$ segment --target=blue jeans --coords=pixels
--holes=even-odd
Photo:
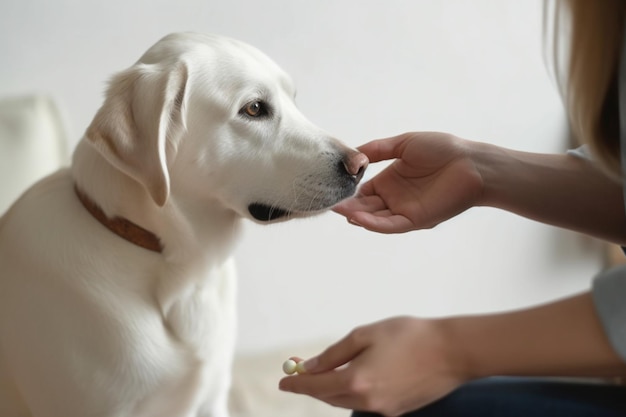
[[[447,396],[419,410],[404,415],[404,417],[626,417],[626,386],[604,385],[525,378],[502,378],[498,377],[475,381],[462,386]],[[374,417],[378,414],[359,412],[353,412],[352,417]]]

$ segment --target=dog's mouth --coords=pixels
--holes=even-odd
[[[281,208],[261,203],[253,203],[248,206],[248,210],[252,217],[259,221],[270,221],[278,219],[289,215],[290,212]]]

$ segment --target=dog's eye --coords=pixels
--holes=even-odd
[[[252,118],[257,118],[269,115],[267,104],[262,101],[256,100],[246,104],[240,111],[240,113]]]

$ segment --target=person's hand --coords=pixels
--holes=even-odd
[[[432,132],[410,133],[386,139],[376,140],[359,147],[372,163],[390,159],[396,159],[388,167],[362,186],[357,196],[342,202],[333,208],[334,211],[345,216],[350,222],[370,230],[385,233],[400,233],[418,229],[431,228],[471,207],[476,203],[482,192],[483,184],[481,176],[470,158],[469,146],[470,142],[448,134]]]
[[[335,406],[356,410],[376,412],[388,416],[396,416],[421,407],[442,397],[465,381],[464,365],[446,338],[446,333],[437,320],[424,320],[407,317],[398,317],[357,328],[342,340],[328,348],[321,354],[305,362],[306,373],[283,378],[278,386],[281,390],[308,395]]]

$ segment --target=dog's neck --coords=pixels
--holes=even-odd
[[[86,141],[82,140],[75,149],[72,167],[72,175],[79,190],[87,194],[96,206],[109,218],[123,218],[158,237],[163,248],[163,253],[169,262],[182,262],[186,263],[200,261],[208,256],[212,264],[219,264],[232,253],[233,246],[240,231],[240,218],[233,212],[226,209],[219,203],[211,204],[202,203],[194,205],[191,201],[181,200],[176,196],[172,195],[164,207],[157,206],[144,188],[112,166]]]
[[[109,218],[98,205],[91,200],[89,196],[82,191],[75,185],[74,189],[77,196],[87,211],[105,227],[122,238],[136,245],[151,251],[161,253],[163,248],[159,238],[151,232],[122,217],[117,217]]]

